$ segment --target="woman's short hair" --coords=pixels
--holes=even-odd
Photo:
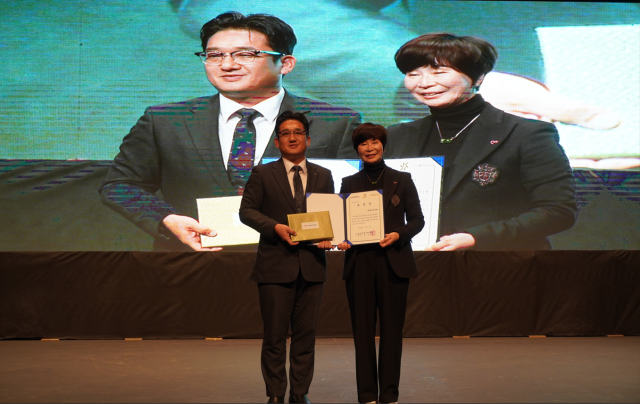
[[[480,38],[471,36],[458,36],[448,33],[434,33],[423,35],[413,39],[404,44],[395,54],[395,61],[399,70],[404,74],[424,66],[438,67],[442,66],[449,67],[468,76],[475,84],[480,77],[493,69],[498,56],[496,48],[488,42]]]
[[[352,141],[354,149],[357,151],[359,145],[367,140],[372,139],[376,139],[380,141],[383,146],[383,150],[386,146],[387,140],[387,132],[384,126],[371,123],[367,122],[360,125],[356,128],[352,134]]]
[[[303,113],[290,111],[285,111],[277,117],[276,122],[275,128],[276,138],[279,138],[280,127],[282,123],[288,120],[296,120],[303,124],[305,131],[308,138],[310,136],[309,129],[309,125],[308,121],[306,117]]]

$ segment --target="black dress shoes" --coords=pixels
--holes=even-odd
[[[302,395],[290,394],[289,397],[289,403],[307,403],[311,404],[311,403],[307,397],[306,395]]]
[[[272,396],[274,397],[269,397],[269,399],[267,403],[285,403],[284,398],[284,396]]]

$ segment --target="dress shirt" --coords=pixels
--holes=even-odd
[[[256,139],[254,165],[258,163],[262,157],[268,145],[270,139],[274,131],[276,120],[278,116],[281,104],[284,98],[285,92],[282,87],[279,93],[255,105],[251,108],[257,110],[263,116],[257,116],[253,121],[256,131]],[[220,94],[219,133],[219,137],[223,160],[226,169],[236,127],[241,118],[235,114],[238,110],[246,107]]]
[[[292,193],[292,195],[295,199],[295,194],[293,178],[295,173],[292,168],[295,164],[283,157],[283,161],[287,174],[288,179]],[[307,175],[306,160],[305,158],[299,165],[301,167],[300,174],[303,186],[303,190],[306,194],[307,179]]]

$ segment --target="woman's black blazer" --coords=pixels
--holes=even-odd
[[[393,270],[400,277],[409,278],[417,276],[417,270],[411,246],[411,239],[422,230],[425,224],[418,194],[410,174],[386,167],[384,174],[383,201],[385,234],[396,232],[401,236],[398,241],[384,249]],[[367,179],[365,173],[362,171],[351,176],[343,178],[340,193],[364,192]],[[343,279],[347,279],[348,275],[354,267],[358,251],[358,246],[352,246],[345,254]]]
[[[554,125],[544,122],[526,119],[508,114],[487,104],[478,120],[469,128],[464,142],[452,165],[448,179],[443,185],[441,206],[440,235],[455,233],[470,233],[475,237],[477,250],[515,250],[548,249],[552,246],[546,237],[572,227],[577,211],[571,167],[559,141],[558,133]],[[388,158],[401,158],[434,156],[427,146],[434,122],[432,115],[412,122],[400,124],[387,129],[389,142],[386,152]]]

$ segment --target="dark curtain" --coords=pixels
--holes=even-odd
[[[141,252],[0,252],[0,338],[67,338],[90,339],[126,338],[261,338],[262,328],[256,285],[248,279],[256,253],[238,252],[167,253]],[[420,276],[411,280],[404,337],[567,335],[640,335],[640,251],[531,251],[469,252],[415,252]],[[341,278],[343,253],[331,251],[328,255],[328,276],[322,303],[319,328],[319,337],[349,337],[351,333],[345,287]]]

